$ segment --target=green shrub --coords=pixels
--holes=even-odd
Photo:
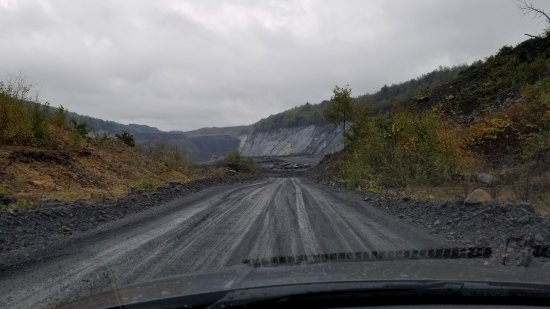
[[[457,94],[455,102],[462,112],[467,113],[468,113],[472,111],[479,106],[478,97],[478,96],[473,90],[469,89],[461,89]]]
[[[361,122],[354,122],[352,143],[342,165],[342,176],[350,186],[357,188],[364,188],[376,191],[384,187],[398,187],[413,184],[426,184],[433,185],[452,180],[456,176],[462,174],[473,166],[474,162],[472,154],[465,149],[459,130],[444,123],[435,112],[415,113],[404,110],[397,110],[388,115],[380,116]]]
[[[88,134],[92,130],[90,130],[85,122],[79,122],[73,119],[71,119],[70,122],[72,129],[73,134],[81,138],[86,138]]]
[[[101,192],[92,192],[90,196],[91,201],[96,204],[100,204],[105,202],[106,198],[105,193]]]
[[[29,200],[23,199],[19,199],[14,202],[6,206],[4,206],[5,209],[10,210],[21,210],[34,209],[39,207],[39,205]]]
[[[529,157],[534,158],[542,150],[547,149],[547,138],[550,134],[550,95],[547,91],[550,87],[550,78],[546,78],[533,85],[525,86],[522,92],[523,97],[521,101],[515,103],[500,111],[493,111],[482,116],[466,130],[468,143],[471,148],[491,162],[506,160],[515,160]]]
[[[162,171],[167,171],[170,169],[188,169],[190,165],[188,153],[185,151],[181,151],[177,146],[169,144],[166,140],[162,140],[146,145],[143,144],[138,147],[139,151],[143,153],[154,160],[162,163],[162,165],[166,170]]]
[[[111,136],[107,133],[103,133],[93,132],[91,138],[91,142],[95,144],[100,144],[106,141],[111,140]]]
[[[0,197],[3,197],[8,195],[9,193],[7,189],[3,187],[0,187]]]
[[[66,130],[66,116],[67,112],[62,106],[52,114],[49,103],[47,102],[43,104],[39,103],[35,97],[34,101],[28,95],[32,87],[22,76],[17,76],[5,81],[0,82],[0,144],[23,145],[39,146],[55,144],[59,142],[60,138],[50,130],[52,125]]]
[[[132,188],[141,193],[148,193],[155,192],[160,186],[157,182],[149,180],[143,180],[138,182],[132,187]]]
[[[135,140],[133,135],[126,131],[122,131],[122,132],[115,135],[117,139],[121,141],[127,145],[131,147],[135,147]]]
[[[238,151],[234,151],[227,154],[225,159],[223,163],[227,167],[240,173],[249,174],[255,174],[259,172],[259,168],[255,162],[251,158],[242,157]]]
[[[530,161],[531,160],[541,162],[550,163],[550,92],[547,90],[550,89],[550,78],[547,78],[531,86],[526,87],[523,92],[524,96],[524,104],[522,104],[523,112],[522,126],[523,130],[523,139],[525,142],[522,148],[523,152],[523,159]]]
[[[37,104],[33,104],[31,108],[32,109],[31,118],[31,128],[33,137],[36,142],[41,143],[45,142],[48,137],[46,129],[47,119],[47,113],[50,105],[46,103],[45,105]]]
[[[0,144],[34,144],[43,139],[45,134],[43,130],[45,117],[40,107],[36,107],[27,101],[29,100],[28,94],[32,87],[26,82],[22,76],[17,76],[5,82],[0,82]]]
[[[49,121],[55,126],[61,128],[66,128],[67,122],[67,116],[68,112],[61,104],[59,107],[51,117]]]

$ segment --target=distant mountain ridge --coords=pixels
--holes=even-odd
[[[186,151],[189,155],[191,161],[197,163],[202,163],[211,161],[222,157],[228,153],[237,150],[240,142],[239,135],[245,133],[249,130],[249,126],[221,127],[217,127],[203,128],[187,132],[179,131],[162,131],[157,128],[145,125],[137,124],[129,124],[127,125],[112,121],[99,119],[92,117],[69,112],[68,117],[80,122],[85,122],[93,132],[113,135],[125,131],[131,133],[135,138],[137,144],[145,145],[163,141],[173,146],[177,146],[182,151]]]
[[[123,124],[69,112],[69,117],[81,122],[85,122],[94,132],[105,133],[113,135],[126,130],[135,137],[137,143],[144,145],[164,141],[188,153],[192,162],[201,163],[216,160],[230,152],[237,150],[248,156],[270,155],[313,154],[321,155],[339,151],[342,147],[342,134],[325,120],[322,114],[322,109],[330,102],[326,100],[318,104],[307,103],[265,118],[251,125],[224,127],[207,127],[189,131],[163,131],[151,126],[136,124]],[[383,112],[389,108],[397,101],[409,100],[415,97],[421,97],[433,87],[444,84],[453,79],[464,66],[456,67],[442,67],[432,72],[399,84],[382,87],[380,91],[373,94],[366,94],[354,98],[355,103],[368,104],[377,113]]]

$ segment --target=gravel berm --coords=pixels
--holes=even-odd
[[[48,201],[42,202],[39,208],[35,209],[19,211],[0,211],[0,274],[8,267],[32,261],[37,261],[46,257],[44,251],[54,251],[55,247],[60,247],[64,245],[63,241],[105,224],[151,208],[157,207],[177,198],[191,194],[216,185],[241,183],[258,179],[264,176],[232,177],[215,177],[196,180],[186,183],[172,183],[150,193],[132,193],[127,196],[97,204],[90,200],[85,200],[74,202]]]

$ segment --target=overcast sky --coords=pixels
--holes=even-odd
[[[269,115],[306,102],[317,103],[330,97],[332,86],[350,84],[354,95],[377,91],[381,86],[410,79],[444,65],[468,63],[495,53],[502,45],[514,45],[526,39],[525,33],[539,34],[545,28],[543,23],[522,15],[514,0],[408,0],[382,1],[364,0],[226,1],[124,0],[120,1],[40,0],[0,0],[0,76],[3,80],[10,74],[21,72],[39,89],[40,98],[78,113],[121,122],[152,125],[165,130],[188,130],[206,126],[221,126],[249,124]],[[542,9],[550,9],[550,1],[540,0],[532,2]]]

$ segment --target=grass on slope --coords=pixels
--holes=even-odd
[[[36,207],[36,201],[52,199],[65,200],[88,199],[100,201],[106,198],[115,198],[126,194],[130,188],[135,187],[139,190],[143,188],[156,188],[170,182],[186,182],[193,179],[223,174],[225,170],[218,168],[197,168],[189,164],[184,152],[164,144],[152,145],[148,152],[141,151],[127,143],[107,135],[91,135],[86,124],[69,118],[68,112],[61,107],[52,111],[48,105],[32,102],[28,95],[31,88],[21,76],[17,76],[0,84],[0,152],[0,208],[22,209]]]
[[[44,148],[23,146],[1,146],[0,151],[0,164],[2,172],[0,176],[0,185],[9,195],[14,195],[19,199],[35,201],[53,199],[66,200],[116,198],[125,195],[132,186],[141,189],[146,183],[156,187],[173,182],[185,182],[217,173],[220,174],[224,171],[204,170],[200,171],[192,167],[173,168],[163,162],[151,159],[138,151],[116,140],[108,140],[99,142],[82,142],[80,147],[53,150]]]
[[[428,198],[465,196],[473,187],[483,187],[500,201],[527,200],[535,203],[540,211],[550,214],[550,98],[550,36],[542,38],[533,38],[513,47],[504,47],[497,54],[466,68],[447,84],[430,89],[421,98],[411,97],[382,114],[357,111],[348,137],[349,141],[345,156],[340,165],[340,176],[351,187],[374,191],[395,190],[416,195],[426,192]],[[476,179],[479,171],[494,175],[494,180],[489,186]]]

